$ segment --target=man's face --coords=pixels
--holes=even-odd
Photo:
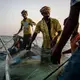
[[[26,18],[28,14],[25,12],[23,13],[22,14],[23,18]]]
[[[49,17],[50,16],[50,12],[42,12],[41,15],[42,13],[43,17]]]

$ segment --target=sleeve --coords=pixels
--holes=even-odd
[[[41,29],[40,28],[40,24],[38,22],[35,29],[35,33],[40,33]]]
[[[31,19],[29,19],[30,23],[32,23],[34,21]]]
[[[58,31],[62,31],[62,30],[61,26],[58,20],[55,21],[56,27],[57,28],[55,28],[58,33]]]
[[[31,19],[29,19],[31,25],[35,25],[36,23]]]

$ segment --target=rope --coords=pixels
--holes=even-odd
[[[11,41],[14,39],[12,37],[9,41],[5,41],[3,40],[4,45],[6,45]],[[0,46],[0,50],[1,49],[5,46],[1,45],[3,46]],[[6,42],[6,43],[5,44],[5,42]]]

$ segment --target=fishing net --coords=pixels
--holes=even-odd
[[[18,64],[11,64],[9,67],[9,71],[11,80],[57,80],[57,76],[59,72],[63,66],[62,66],[59,68],[60,65],[54,65],[51,63],[49,63],[41,64],[41,48],[37,45],[34,44],[32,47],[31,51],[28,51],[27,54],[24,54],[25,50],[21,53],[25,55],[21,58],[17,57],[18,58],[14,58],[16,57],[17,54],[16,53],[13,57],[13,60],[16,59],[17,63]],[[64,56],[63,57],[61,63],[62,61],[62,63],[66,61],[67,58],[68,60],[68,57]],[[53,72],[55,72],[46,79],[45,78],[51,73]],[[4,65],[5,67],[5,63],[4,61]],[[57,70],[55,69],[60,68]],[[3,73],[5,72],[4,70]]]
[[[53,71],[59,67],[59,65],[53,65],[52,63],[48,63],[42,64],[40,62],[41,58],[40,57],[41,48],[37,46],[35,46],[31,49],[33,50],[28,53],[29,57],[27,56],[26,58],[22,59],[20,63],[13,65],[10,66],[10,70],[11,80],[44,80],[45,77],[47,76]],[[57,80],[57,76],[62,67],[60,69],[56,71],[56,73],[52,75],[47,79],[46,80]],[[63,62],[67,59],[66,57]],[[36,55],[33,55],[34,54]]]
[[[0,48],[0,80],[3,80],[5,71],[5,63],[6,53],[5,55],[6,52],[1,50]]]

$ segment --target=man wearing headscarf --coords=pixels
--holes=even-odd
[[[51,47],[55,45],[60,35],[62,30],[61,27],[61,26],[58,20],[50,17],[50,7],[46,6],[45,6],[41,8],[40,11],[41,15],[43,16],[42,20],[37,23],[34,33],[30,42],[30,44],[27,49],[30,49],[31,47],[32,42],[34,41],[38,33],[42,32],[43,37],[43,41],[41,53],[41,63],[44,63],[49,61],[50,62],[51,51]]]

